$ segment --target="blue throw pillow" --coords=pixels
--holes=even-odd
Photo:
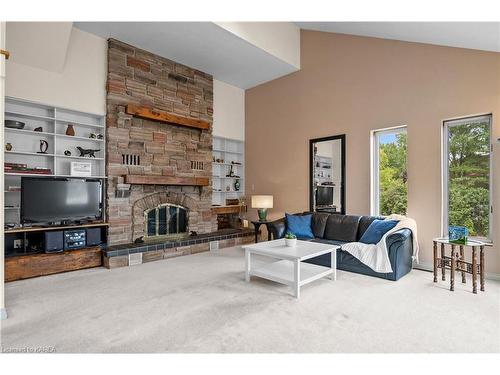
[[[292,215],[286,213],[287,231],[293,233],[299,238],[314,238],[311,227],[312,219],[312,214],[304,215]]]
[[[375,219],[369,226],[362,236],[359,241],[366,244],[377,244],[388,231],[395,227],[398,222],[397,220],[383,220]]]

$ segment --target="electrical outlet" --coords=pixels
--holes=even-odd
[[[14,249],[18,249],[23,247],[22,246],[23,240],[19,239],[15,239],[17,240],[14,240]]]

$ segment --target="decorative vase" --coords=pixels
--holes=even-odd
[[[11,143],[6,143],[5,148],[6,151],[11,151],[12,149],[13,148]]]
[[[72,124],[68,124],[66,131],[66,135],[71,136],[75,136],[75,132],[74,128]]]
[[[236,180],[234,184],[234,187],[235,191],[239,191],[240,189],[240,181],[238,180]]]
[[[297,243],[297,239],[296,238],[290,239],[285,238],[285,243],[287,247],[295,247]]]

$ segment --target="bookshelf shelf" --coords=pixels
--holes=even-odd
[[[70,175],[72,161],[87,161],[91,163],[92,176],[88,178],[105,179],[105,122],[104,116],[95,114],[85,113],[13,98],[5,98],[5,119],[25,122],[24,129],[5,128],[5,142],[11,144],[13,149],[4,153],[6,163],[25,165],[29,168],[49,169],[51,173],[39,173],[21,172],[15,169],[5,170],[5,186],[21,186],[21,177],[75,177]],[[78,146],[87,149],[100,149],[99,158],[79,157]],[[10,207],[20,207],[20,194],[5,194],[5,204]],[[19,224],[19,216],[12,213],[19,211],[6,208],[6,223],[13,224]],[[39,153],[41,140],[48,142],[48,150],[46,154]],[[69,136],[65,134],[68,124],[74,125],[75,136]],[[101,134],[103,139],[90,138],[92,133]],[[72,156],[63,155],[66,150],[70,151]],[[42,127],[42,131],[34,131],[34,129]]]
[[[212,204],[215,206],[226,206],[226,198],[240,198],[244,197],[245,193],[244,179],[245,173],[244,142],[239,140],[214,136],[213,139],[213,147],[212,180],[213,193],[212,196]],[[230,173],[232,167],[233,173],[241,177],[225,177]],[[235,184],[238,179],[240,186],[239,190],[235,190]],[[234,164],[230,162],[236,162],[240,164]],[[230,191],[226,191],[227,187],[229,187]]]

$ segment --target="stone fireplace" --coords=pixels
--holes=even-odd
[[[112,245],[132,243],[138,238],[153,239],[186,237],[192,231],[202,234],[217,231],[217,217],[211,212],[212,196],[212,140],[213,84],[212,76],[110,38],[108,45],[107,116],[107,214],[109,225],[108,243]],[[201,129],[179,126],[174,123],[161,122],[130,114],[128,106],[146,108],[154,113],[159,112],[189,120],[201,120],[209,124],[208,128]],[[203,179],[209,182],[204,186],[190,185],[187,181]],[[119,189],[130,189],[128,194],[118,194]],[[156,182],[165,180],[171,182]]]

